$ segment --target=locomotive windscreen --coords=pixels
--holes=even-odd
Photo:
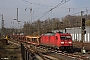
[[[61,40],[66,40],[71,39],[71,36],[60,36]]]

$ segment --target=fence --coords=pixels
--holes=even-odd
[[[25,47],[21,42],[21,49],[22,59],[25,60],[38,60],[34,54],[35,53],[33,53],[29,50],[26,48]]]

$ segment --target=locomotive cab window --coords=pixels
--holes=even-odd
[[[61,40],[70,39],[71,39],[71,36],[60,36]]]
[[[65,36],[60,36],[61,40],[64,40],[65,38]]]
[[[66,36],[66,39],[71,39],[71,36]]]

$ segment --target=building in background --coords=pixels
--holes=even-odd
[[[70,33],[72,36],[72,40],[75,41],[81,41],[81,27],[75,27],[73,28],[66,28],[66,33]],[[86,26],[86,30],[85,28],[86,32],[85,37],[84,39],[84,42],[89,43],[90,43],[90,26]],[[53,31],[56,32],[60,31],[64,33],[65,33],[65,30],[57,30]]]

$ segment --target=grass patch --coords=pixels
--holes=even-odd
[[[19,47],[15,45],[10,43],[8,45],[4,45],[1,41],[0,44],[0,59],[3,58],[10,58],[7,60],[20,60],[21,59],[21,55],[20,48]]]

